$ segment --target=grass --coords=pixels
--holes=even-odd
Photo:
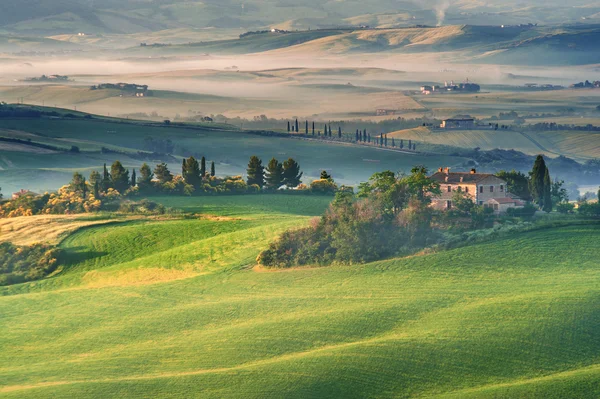
[[[511,237],[436,254],[382,261],[364,265],[270,271],[253,268],[255,255],[283,229],[304,224],[320,205],[303,201],[307,198],[290,196],[286,215],[279,210],[265,216],[268,197],[244,197],[206,199],[202,204],[179,203],[180,208],[222,215],[222,219],[198,219],[135,221],[117,225],[88,227],[71,235],[62,243],[69,263],[58,275],[44,281],[9,287],[0,298],[1,387],[0,396],[8,398],[123,397],[199,397],[208,398],[263,397],[528,398],[597,398],[600,356],[598,307],[600,266],[596,258],[599,225],[571,226],[517,234]]]

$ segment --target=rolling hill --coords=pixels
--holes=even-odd
[[[341,397],[350,398],[497,398],[594,399],[600,394],[599,303],[597,245],[600,235],[598,225],[567,226],[527,232],[444,252],[358,265],[272,271],[254,267],[256,254],[283,229],[304,224],[327,205],[319,198],[249,196],[238,198],[237,205],[227,198],[177,199],[188,211],[221,217],[126,222],[80,229],[62,241],[66,262],[60,273],[46,280],[3,288],[0,300],[1,379],[0,396],[5,398],[136,397],[271,398]],[[270,208],[282,200],[292,201],[279,205],[280,212]]]

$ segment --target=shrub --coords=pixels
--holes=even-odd
[[[11,243],[0,243],[0,285],[6,285],[20,283],[28,281],[40,279],[55,271],[58,265],[58,259],[61,251],[55,247],[43,244],[37,244],[30,246],[17,246]]]
[[[561,202],[556,205],[556,208],[558,212],[564,214],[573,213],[575,205],[567,202]]]
[[[321,179],[313,181],[310,185],[310,191],[317,194],[332,195],[337,191],[338,187],[334,182],[329,179]]]
[[[530,218],[534,216],[538,209],[535,205],[528,204],[523,207],[519,208],[508,208],[507,211],[507,215],[510,216],[515,217]]]
[[[600,202],[596,202],[598,203],[583,203],[579,205],[578,209],[578,213],[585,216],[593,216],[595,217],[600,216]]]

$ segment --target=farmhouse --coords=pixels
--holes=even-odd
[[[486,207],[492,208],[497,213],[505,213],[508,208],[517,208],[525,205],[520,199],[516,198],[507,191],[507,182],[492,174],[488,174],[478,173],[474,168],[469,172],[450,172],[450,168],[439,168],[437,172],[430,178],[439,183],[442,191],[441,195],[432,199],[432,204],[434,208],[441,210],[452,209],[452,198],[455,192],[463,192],[470,196],[475,204]]]
[[[475,128],[475,122],[474,118],[451,118],[442,121],[440,128],[449,129],[471,129]]]
[[[22,189],[12,194],[12,199],[15,200],[23,196],[30,195],[31,193],[31,195],[35,194],[30,191],[25,189]]]

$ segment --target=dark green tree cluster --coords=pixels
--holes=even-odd
[[[290,158],[282,163],[273,157],[265,169],[262,163],[262,160],[256,156],[252,156],[249,161],[247,169],[247,184],[250,186],[256,185],[260,188],[265,188],[269,190],[276,190],[285,185],[289,188],[294,188],[301,184],[302,173],[299,165],[294,159]]]
[[[368,182],[361,185],[358,195],[354,195],[351,189],[339,190],[329,209],[316,225],[306,228],[287,232],[277,241],[259,255],[258,262],[269,267],[289,267],[298,265],[329,264],[336,262],[347,264],[366,262],[414,250],[432,242],[438,235],[432,228],[433,209],[429,206],[430,196],[440,192],[439,185],[427,177],[427,170],[423,167],[415,167],[409,176],[399,176],[390,171],[375,174]],[[330,177],[325,171],[321,179]]]

